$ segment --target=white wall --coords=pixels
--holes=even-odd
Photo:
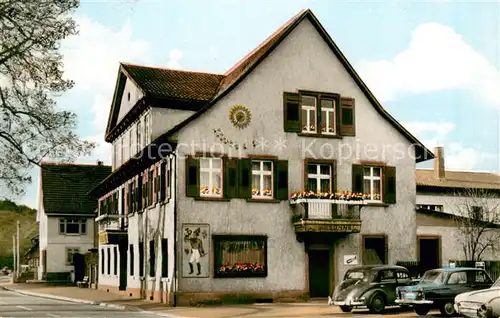
[[[151,140],[155,140],[159,136],[173,128],[175,126],[195,113],[194,111],[173,109],[161,108],[151,108],[152,129],[152,133]]]
[[[141,99],[144,95],[140,89],[127,77],[120,105],[119,116],[118,114],[117,125],[125,115],[129,112],[139,99]]]
[[[66,265],[66,248],[79,248],[80,253],[83,254],[87,253],[89,249],[93,249],[94,236],[93,238],[94,233],[93,218],[86,218],[86,234],[78,235],[69,235],[59,234],[59,217],[49,217],[45,217],[47,226],[47,243],[46,247],[47,251],[47,272],[68,272],[74,269],[73,265]],[[40,245],[40,249],[42,249],[42,245]]]
[[[460,214],[460,206],[467,204],[468,206],[477,205],[490,208],[495,207],[500,207],[500,198],[487,197],[479,198],[470,198],[465,196],[453,195],[440,194],[438,193],[434,194],[417,192],[416,201],[417,205],[421,204],[438,205],[443,205],[443,212],[454,214]],[[500,215],[498,218],[500,219]]]

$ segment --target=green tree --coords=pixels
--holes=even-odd
[[[44,158],[61,161],[71,161],[83,155],[87,155],[94,148],[94,144],[80,139],[74,131],[77,125],[76,114],[69,111],[58,109],[55,100],[75,84],[70,80],[63,78],[63,69],[62,56],[60,52],[60,42],[68,36],[77,34],[76,25],[70,14],[79,6],[79,0],[40,0],[36,1],[2,0],[0,4],[0,183],[0,187],[5,188],[14,194],[20,194],[24,192],[25,185],[31,182],[30,171]]]

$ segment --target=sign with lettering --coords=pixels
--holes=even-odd
[[[357,255],[344,255],[344,265],[358,265],[358,262]]]

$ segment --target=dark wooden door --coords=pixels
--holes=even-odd
[[[419,247],[420,265],[423,272],[427,270],[433,269],[441,267],[440,263],[439,250],[439,239],[435,238],[419,238]]]
[[[119,281],[119,290],[126,290],[127,286],[127,274],[128,276],[127,269],[127,245],[125,244],[120,244],[119,247],[120,258],[119,271],[120,269],[119,276],[120,280]]]
[[[309,260],[309,285],[310,297],[328,297],[330,294],[330,267],[330,250],[308,250]]]

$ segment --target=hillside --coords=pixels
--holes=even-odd
[[[13,243],[12,239],[13,235],[16,235],[16,226],[18,219],[20,222],[20,254],[21,258],[31,246],[31,238],[38,235],[38,226],[36,222],[36,210],[35,210],[23,205],[18,205],[13,202],[7,200],[5,201],[0,200],[0,268],[6,266],[11,267],[12,259],[12,249]]]

